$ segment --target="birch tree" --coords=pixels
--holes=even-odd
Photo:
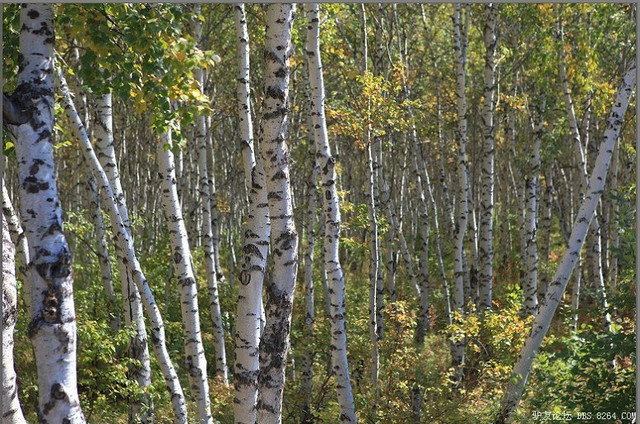
[[[540,155],[544,124],[542,113],[542,108],[538,105],[532,106],[532,110],[531,124],[534,142],[529,159],[529,165],[530,167],[525,179],[526,204],[525,215],[525,267],[526,271],[523,288],[524,294],[524,308],[523,312],[527,315],[534,315],[537,313],[538,303],[537,291],[538,269],[537,225],[538,205],[538,184],[541,160]]]
[[[196,418],[199,423],[212,424],[213,420],[211,415],[207,374],[207,366],[201,332],[200,325],[197,284],[191,262],[191,252],[186,228],[178,199],[174,159],[172,151],[171,131],[169,128],[162,136],[157,148],[158,172],[161,185],[163,206],[168,227],[172,251],[172,255],[180,293],[180,301],[184,333],[184,345],[189,386],[196,403]]]
[[[53,154],[54,64],[54,17],[53,4],[25,4],[20,6],[20,68],[17,87],[10,101],[25,119],[10,129],[16,139],[21,214],[30,251],[26,282],[29,286],[31,312],[29,328],[29,336],[33,344],[38,375],[39,422],[66,422],[70,424],[84,423],[85,419],[80,407],[77,389],[76,360],[76,327],[70,250],[63,232],[62,211],[58,195]]]
[[[345,279],[340,262],[339,249],[341,219],[335,167],[335,159],[332,155],[328,139],[324,106],[325,95],[320,46],[320,15],[318,5],[312,2],[306,6],[308,17],[306,48],[311,96],[311,115],[316,154],[316,160],[321,171],[321,187],[323,192],[324,232],[323,254],[325,272],[329,281],[331,334],[332,340],[331,346],[332,368],[335,377],[341,423],[357,423],[347,357]]]
[[[71,123],[71,129],[75,137],[80,143],[85,159],[89,165],[95,178],[99,184],[106,210],[110,216],[117,252],[121,257],[120,261],[127,264],[141,297],[144,306],[152,325],[151,335],[153,347],[170,394],[174,413],[174,424],[180,424],[187,423],[187,410],[184,395],[178,377],[167,350],[164,324],[158,307],[148,282],[137,259],[132,239],[127,231],[123,220],[119,212],[116,202],[116,198],[110,185],[109,180],[94,151],[84,127],[78,115],[61,68],[57,68],[57,77],[66,116]]]
[[[462,4],[458,3],[454,5],[453,23],[454,29],[454,47],[456,58],[456,71],[457,83],[456,87],[457,107],[457,126],[455,135],[458,143],[458,215],[455,225],[454,271],[455,283],[453,301],[453,309],[460,315],[464,314],[465,289],[464,255],[464,246],[465,234],[468,224],[468,208],[469,188],[467,148],[467,115],[466,92],[466,70],[467,29],[462,20]],[[463,368],[465,360],[465,343],[463,339],[454,341],[454,348],[452,352],[452,361],[454,369],[454,383],[457,387],[461,385],[463,377]]]
[[[200,199],[202,206],[202,237],[205,256],[205,263],[207,275],[207,285],[209,297],[209,305],[211,320],[213,325],[216,365],[216,374],[220,376],[225,384],[228,383],[228,376],[224,332],[218,286],[218,272],[216,268],[216,262],[214,235],[212,208],[211,201],[212,197],[209,171],[207,158],[209,149],[206,131],[206,117],[201,114],[196,117],[195,139],[198,150],[198,156]],[[196,69],[195,74],[198,83],[200,92],[204,94],[205,73],[204,69]],[[195,25],[195,37],[201,44],[202,32],[202,24],[198,18]],[[200,5],[196,5],[196,14],[200,12]]]
[[[265,94],[260,135],[260,146],[263,154],[271,230],[270,238],[274,263],[272,278],[266,285],[265,324],[260,343],[260,372],[258,378],[259,395],[257,404],[258,422],[268,424],[282,422],[282,399],[284,388],[286,358],[289,347],[292,309],[298,262],[298,238],[293,217],[292,199],[289,172],[289,150],[286,143],[288,118],[289,80],[289,59],[292,53],[291,30],[293,19],[293,4],[270,4],[267,9],[266,24],[264,90]]]
[[[18,396],[17,380],[14,365],[14,330],[18,313],[18,303],[15,271],[16,273],[15,247],[11,239],[8,225],[4,214],[2,214],[2,321],[2,355],[1,360],[2,392],[0,401],[3,424],[26,424],[21,405]]]
[[[485,6],[484,42],[485,48],[484,93],[483,116],[483,162],[481,174],[482,181],[481,186],[479,242],[479,309],[492,309],[493,250],[493,224],[494,190],[495,133],[494,118],[496,82],[495,73],[496,29],[497,9],[494,4],[490,3]]]
[[[129,356],[136,361],[130,368],[130,375],[143,390],[151,386],[151,370],[146,328],[143,315],[143,308],[139,292],[130,268],[122,255],[117,255],[117,265],[121,282],[121,290],[124,306],[125,325],[135,328],[135,334],[129,341]],[[95,147],[100,164],[106,175],[113,192],[116,206],[123,222],[125,232],[132,238],[131,223],[124,193],[121,182],[119,167],[116,158],[113,131],[113,116],[112,95],[110,91],[97,97],[95,101],[95,110],[96,116],[94,129]],[[139,419],[145,424],[150,424],[153,416],[153,404],[149,396],[143,395],[140,400],[133,398],[129,400],[129,422]],[[112,234],[116,231],[112,225]],[[96,181],[99,191],[100,183]]]
[[[12,203],[5,184],[4,178],[0,178],[2,185],[2,212],[7,222],[8,230],[15,248],[15,260],[19,278],[26,278],[29,261],[29,246],[19,217]],[[30,285],[25,283],[22,288],[23,292],[23,297],[28,315],[31,315],[32,310],[30,300],[31,300]]]
[[[269,244],[270,229],[269,208],[267,199],[266,178],[260,152],[256,155],[254,143],[250,96],[250,72],[249,39],[244,3],[234,6],[238,68],[237,83],[236,87],[240,142],[242,151],[245,180],[249,200],[247,221],[244,233],[244,256],[238,293],[234,383],[234,418],[236,424],[252,424],[256,422],[257,416],[258,376],[260,364],[258,355],[263,310],[262,305],[262,294]]]
[[[588,184],[585,197],[581,204],[572,228],[568,248],[564,254],[537,315],[534,320],[529,334],[514,366],[510,380],[507,386],[495,424],[509,423],[513,421],[517,407],[522,396],[533,362],[548,331],[554,314],[561,300],[572,272],[575,266],[590,224],[594,217],[595,211],[604,189],[607,174],[611,163],[615,142],[618,137],[631,96],[636,85],[636,65],[635,61],[628,70],[616,94],[596,160]]]

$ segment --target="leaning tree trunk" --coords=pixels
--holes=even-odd
[[[39,411],[39,422],[79,424],[86,422],[79,404],[76,370],[76,327],[71,269],[71,255],[62,228],[62,210],[58,196],[53,153],[54,109],[54,10],[51,4],[23,4],[21,8],[20,51],[20,72],[18,76],[18,85],[11,99],[25,115],[26,119],[9,129],[15,135],[18,171],[21,214],[30,251],[30,257],[25,284],[29,285],[31,312],[29,333],[34,349],[38,377]]]
[[[494,186],[495,134],[494,115],[495,103],[494,99],[496,90],[495,73],[496,29],[497,9],[494,4],[490,3],[485,6],[485,13],[484,42],[486,51],[485,55],[484,94],[483,117],[483,159],[481,175],[480,223],[479,234],[479,308],[484,310],[491,309],[492,303],[493,253],[493,220],[494,198]]]
[[[180,302],[184,334],[184,344],[187,373],[191,392],[196,404],[196,418],[199,423],[213,424],[213,420],[211,415],[207,374],[207,366],[201,332],[199,313],[197,284],[191,262],[191,251],[182,212],[178,199],[174,159],[171,149],[171,134],[169,130],[162,135],[161,140],[157,147],[158,173],[161,185],[163,206],[168,228],[172,251],[171,257],[174,263],[180,294]]]
[[[237,4],[235,8],[235,18],[238,66],[237,101],[239,121],[239,131],[244,165],[245,183],[249,199],[247,222],[244,233],[244,257],[238,293],[237,316],[235,340],[234,407],[234,419],[236,424],[255,424],[257,417],[256,412],[257,396],[257,381],[259,370],[259,357],[258,352],[262,323],[262,291],[269,245],[270,226],[265,174],[261,157],[255,155],[250,104],[250,82],[249,41],[244,4]]]
[[[101,279],[107,302],[105,306],[107,312],[109,316],[111,330],[115,333],[120,329],[120,317],[121,312],[118,306],[115,291],[113,285],[113,275],[108,247],[106,236],[106,230],[102,212],[100,206],[98,190],[94,178],[90,177],[87,182],[87,189],[89,195],[91,219],[93,223],[96,242],[96,254],[98,257]]]
[[[332,368],[335,376],[341,423],[357,423],[347,357],[345,290],[345,280],[339,257],[339,245],[341,218],[335,167],[335,159],[332,155],[328,139],[324,105],[325,96],[319,37],[319,10],[317,4],[308,4],[307,9],[309,22],[307,34],[306,51],[308,62],[311,97],[311,114],[316,153],[316,160],[321,171],[321,188],[323,192],[324,228],[324,267],[329,281],[330,307]]]
[[[135,333],[129,340],[129,356],[136,361],[129,368],[129,378],[134,379],[143,390],[147,390],[151,385],[151,374],[150,357],[148,348],[146,326],[144,321],[142,304],[139,293],[129,267],[122,257],[117,255],[117,264],[121,281],[121,289],[124,306],[125,323],[126,327],[133,326]],[[109,92],[95,99],[95,106],[96,116],[94,129],[95,145],[100,163],[106,174],[113,191],[116,204],[124,225],[124,230],[132,237],[131,226],[124,194],[121,183],[119,169],[116,159],[113,132],[113,119],[112,94]],[[139,420],[144,424],[150,424],[153,420],[153,404],[151,398],[145,394],[140,399],[134,398],[129,399],[129,424]]]
[[[634,61],[624,78],[615,98],[612,109],[607,121],[607,125],[595,164],[589,182],[586,192],[586,196],[579,209],[571,234],[568,247],[557,270],[552,282],[542,303],[538,314],[535,318],[531,330],[519,355],[503,398],[500,410],[494,424],[510,423],[514,418],[517,407],[521,398],[534,360],[542,343],[544,337],[549,329],[555,311],[563,296],[567,283],[579,257],[578,253],[582,247],[590,224],[594,216],[596,207],[603,192],[614,148],[615,141],[618,137],[631,96],[636,83],[636,65]]]
[[[293,217],[292,196],[289,171],[290,154],[286,142],[288,118],[289,78],[289,59],[292,53],[291,34],[293,19],[293,4],[270,4],[267,10],[265,47],[264,98],[260,145],[264,159],[267,195],[271,225],[271,242],[274,262],[272,278],[266,285],[265,325],[260,344],[260,372],[258,378],[258,401],[257,406],[258,422],[266,424],[281,423],[286,360],[290,342],[291,318],[298,262],[298,238]]]
[[[179,424],[187,423],[187,410],[184,395],[175,369],[172,363],[167,349],[164,324],[158,306],[135,253],[133,242],[121,216],[116,201],[116,197],[110,185],[109,180],[94,151],[84,127],[75,109],[68,86],[61,69],[57,68],[57,74],[58,82],[60,86],[64,110],[71,123],[71,131],[79,141],[86,160],[96,180],[99,185],[106,211],[110,217],[117,253],[120,257],[119,261],[126,264],[142,297],[143,304],[152,324],[151,335],[152,344],[162,373],[165,378],[170,395],[175,416],[174,423]]]
[[[15,247],[10,237],[10,233],[6,218],[2,213],[2,321],[1,326],[2,330],[1,383],[2,392],[0,401],[2,417],[0,421],[4,424],[26,424],[18,396],[17,383],[13,357],[14,339],[13,335],[18,313],[18,308],[15,270],[16,266],[15,255]]]

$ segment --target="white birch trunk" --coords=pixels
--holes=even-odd
[[[560,75],[562,83],[564,101],[569,120],[571,133],[574,141],[577,160],[579,161],[580,198],[584,198],[588,176],[586,160],[587,156],[581,138],[578,124],[571,95],[566,68],[566,52],[564,42],[564,32],[563,21],[561,16],[562,6],[556,5],[555,11],[558,21],[558,36],[560,43]],[[589,251],[595,282],[598,300],[603,310],[607,310],[608,306],[602,266],[602,252],[600,234],[601,228],[597,211],[592,226],[592,231],[593,247]],[[604,317],[604,325],[606,330],[609,331],[611,323],[611,319],[610,314],[605,312]],[[584,143],[588,145],[588,140]]]
[[[25,284],[30,286],[32,308],[29,327],[29,336],[33,344],[37,368],[39,401],[38,408],[40,422],[56,422],[74,424],[86,423],[80,407],[77,389],[76,360],[76,328],[71,269],[71,255],[62,228],[62,212],[58,196],[53,155],[54,107],[54,10],[51,4],[22,4],[20,16],[20,71],[14,99],[30,116],[26,122],[10,129],[16,138],[16,151],[20,192],[20,208],[30,252]]]
[[[178,199],[175,170],[174,157],[170,149],[171,145],[171,134],[169,130],[161,136],[161,141],[157,146],[158,173],[161,185],[163,206],[168,228],[172,251],[171,257],[177,278],[180,295],[180,302],[184,334],[184,344],[187,373],[191,392],[196,404],[196,418],[199,423],[213,424],[213,420],[211,415],[207,374],[207,363],[205,355],[200,326],[197,283],[191,264],[191,253],[185,225]]]
[[[335,159],[332,155],[328,139],[324,105],[325,96],[320,47],[319,26],[319,10],[317,4],[308,4],[306,8],[309,22],[307,29],[306,53],[308,61],[310,87],[311,91],[311,115],[315,142],[316,160],[321,173],[321,186],[323,193],[324,229],[324,266],[329,282],[331,334],[331,350],[333,370],[336,381],[337,396],[341,414],[339,419],[341,423],[357,423],[347,357],[345,286],[345,280],[339,257],[339,244],[341,219],[338,192],[336,182]]]
[[[265,47],[264,98],[260,145],[264,159],[267,195],[271,225],[271,243],[274,262],[272,278],[266,285],[265,326],[260,342],[260,372],[258,378],[259,393],[257,406],[258,422],[265,424],[281,423],[286,360],[290,342],[291,317],[298,263],[297,252],[298,238],[293,217],[292,196],[289,171],[289,150],[286,143],[288,119],[289,77],[289,59],[292,53],[291,34],[294,7],[290,4],[270,4],[267,9]]]
[[[117,264],[121,281],[121,289],[124,305],[125,325],[135,327],[135,335],[129,341],[129,356],[138,361],[140,365],[131,365],[129,371],[130,378],[134,379],[143,390],[151,386],[151,371],[146,328],[143,315],[143,309],[139,291],[133,279],[130,268],[123,260],[123,256],[117,255]],[[100,163],[106,174],[114,194],[114,199],[120,215],[123,221],[124,229],[130,237],[132,237],[130,221],[124,193],[122,188],[119,170],[116,159],[113,132],[113,121],[112,96],[110,92],[95,99],[95,106],[96,116],[94,129],[95,145]],[[142,424],[150,424],[153,418],[153,404],[149,396],[144,395],[141,399],[129,399],[129,422],[133,423],[136,419],[142,420]],[[112,225],[112,234],[116,233]]]
[[[266,179],[260,155],[255,156],[250,100],[250,84],[249,39],[244,4],[237,4],[235,8],[235,19],[238,66],[237,101],[240,140],[242,151],[246,187],[249,199],[247,222],[244,233],[244,257],[238,293],[237,315],[235,341],[234,406],[234,419],[236,424],[255,424],[257,417],[257,381],[259,370],[259,356],[258,352],[262,323],[262,291],[269,245],[270,225],[266,186]]]
[[[187,423],[187,410],[184,395],[177,374],[167,351],[164,324],[158,307],[136,256],[132,239],[126,229],[125,224],[119,212],[116,202],[116,197],[110,186],[109,180],[98,159],[89,140],[85,129],[79,118],[72,100],[70,92],[61,69],[57,68],[57,75],[65,112],[71,123],[71,130],[75,137],[79,140],[85,159],[89,165],[100,187],[104,205],[110,217],[117,251],[121,258],[120,261],[126,264],[142,297],[143,304],[152,324],[151,335],[152,344],[162,373],[165,378],[170,395],[175,416],[173,420],[175,424]]]
[[[607,124],[597,158],[587,187],[586,196],[581,205],[572,229],[568,248],[564,255],[540,308],[538,315],[534,319],[531,330],[519,355],[503,398],[500,411],[495,421],[496,424],[508,423],[512,422],[518,405],[521,398],[534,360],[551,323],[555,311],[563,296],[567,283],[579,257],[579,252],[583,245],[590,223],[594,217],[596,207],[604,190],[607,173],[610,165],[615,143],[620,131],[631,95],[636,84],[636,65],[634,61],[624,78],[615,98],[611,112],[607,120]]]
[[[552,178],[552,170],[550,170],[545,177],[545,184],[544,191],[540,188],[541,194],[541,216],[540,222],[541,234],[540,251],[541,261],[544,265],[544,269],[540,271],[540,276],[538,288],[538,295],[540,299],[545,295],[548,285],[550,276],[547,269],[549,262],[552,212],[552,191],[553,187]]]
[[[116,296],[113,285],[113,276],[106,237],[106,231],[99,200],[99,196],[94,177],[89,177],[87,182],[90,205],[91,220],[92,220],[94,227],[96,243],[96,252],[98,259],[100,269],[101,279],[107,302],[106,306],[109,316],[111,329],[115,333],[120,327],[120,310],[117,304]]]
[[[536,315],[538,306],[537,287],[538,261],[537,232],[538,193],[537,189],[540,169],[540,152],[542,139],[543,125],[543,118],[540,112],[534,119],[538,122],[532,122],[532,129],[534,138],[534,142],[529,162],[530,168],[525,180],[526,204],[524,223],[525,227],[525,248],[526,256],[525,258],[526,270],[523,287],[524,297],[523,314],[527,315]]]
[[[466,62],[466,36],[462,22],[462,5],[458,2],[454,7],[453,21],[454,25],[454,48],[456,56],[457,94],[457,127],[455,136],[458,143],[458,216],[455,223],[454,272],[455,281],[453,301],[453,309],[461,316],[464,312],[464,291],[465,283],[464,260],[464,245],[465,233],[468,226],[468,196],[469,190],[467,148],[467,123],[466,86],[465,68]],[[452,355],[452,362],[454,369],[454,384],[457,388],[462,384],[465,355],[465,340],[454,341]]]
[[[378,232],[377,219],[375,207],[375,179],[372,155],[371,136],[370,138],[371,128],[367,125],[365,137],[366,149],[367,173],[366,177],[367,191],[367,202],[370,225],[370,253],[369,276],[370,283],[369,290],[369,313],[370,319],[369,326],[369,330],[371,342],[371,378],[375,393],[375,399],[377,400],[379,393],[379,350],[378,346],[379,336],[377,332],[377,299],[376,294],[377,284],[378,268],[380,265],[378,261]],[[365,3],[361,4],[362,24],[363,50],[363,73],[368,72],[368,61],[367,22]],[[376,416],[377,406],[374,402],[372,414]]]
[[[16,250],[16,266],[21,278],[26,279],[27,275],[28,265],[30,261],[29,256],[29,248],[26,236],[24,232],[17,212],[14,208],[5,185],[4,179],[1,179],[2,187],[2,212],[7,220],[8,228],[11,238]],[[29,290],[30,284],[23,284],[22,288],[23,292],[22,296],[29,316],[31,315],[31,294]]]
[[[612,295],[615,296],[617,293],[618,259],[620,245],[619,218],[620,209],[618,199],[618,180],[619,152],[620,148],[618,139],[616,143],[612,160],[611,181],[612,199],[611,203],[610,220],[611,225],[609,233],[611,234],[610,246],[609,279],[609,283]]]
[[[0,411],[2,424],[26,424],[18,396],[17,382],[13,356],[14,342],[14,330],[18,313],[18,307],[15,271],[16,267],[15,254],[15,246],[11,239],[8,225],[4,214],[2,214],[2,321],[2,341],[1,374],[2,378],[1,385],[2,390],[0,402],[2,407]]]
[[[495,129],[494,123],[495,95],[496,88],[495,73],[496,30],[497,10],[495,4],[489,3],[485,7],[484,46],[485,44],[484,100],[482,122],[483,120],[483,159],[481,177],[480,223],[479,236],[479,308],[486,310],[492,308],[493,249],[493,225],[494,191]]]
[[[303,332],[303,339],[307,345],[303,348],[301,371],[302,412],[300,420],[304,423],[313,423],[313,416],[311,412],[313,365],[314,351],[315,347],[312,341],[314,337],[315,311],[313,264],[314,264],[314,250],[316,239],[315,227],[317,203],[317,182],[319,171],[319,163],[316,159],[316,148],[312,146],[309,150],[312,169],[307,182],[307,193],[308,197],[305,223],[306,243],[304,247],[304,263],[305,267],[304,282],[305,314]]]
[[[206,134],[206,128],[205,115],[196,117],[196,143],[198,147],[198,156],[200,196],[202,207],[202,231],[209,299],[209,309],[212,323],[216,358],[216,375],[220,376],[224,384],[228,384],[228,376],[224,330],[219,297],[218,280],[218,273],[216,269],[216,264],[214,242],[214,230],[212,222],[211,188],[207,162],[208,144]],[[202,93],[204,90],[204,72],[201,68],[195,72]],[[201,32],[197,29],[196,34],[199,38]]]

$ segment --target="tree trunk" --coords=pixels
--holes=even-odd
[[[636,65],[634,61],[624,78],[615,98],[612,109],[607,121],[607,125],[596,161],[587,187],[586,196],[579,209],[571,234],[568,248],[563,257],[541,306],[540,310],[533,323],[532,328],[519,355],[503,398],[500,411],[495,421],[496,424],[509,423],[513,420],[517,406],[521,398],[535,357],[549,328],[556,309],[563,296],[567,283],[579,257],[579,252],[583,245],[589,226],[594,216],[596,207],[604,189],[608,169],[610,165],[615,143],[620,131],[631,95],[636,84]]]
[[[525,221],[525,247],[526,255],[525,260],[526,266],[526,270],[523,288],[524,298],[523,313],[526,315],[536,315],[538,306],[537,287],[538,263],[537,230],[538,196],[538,184],[540,168],[540,156],[543,128],[543,121],[542,110],[536,110],[532,119],[532,127],[534,142],[529,162],[530,168],[525,180],[526,198]]]
[[[305,224],[306,242],[304,253],[304,263],[305,267],[304,282],[305,314],[303,334],[306,344],[302,357],[301,371],[302,375],[301,387],[302,395],[302,423],[313,423],[313,416],[311,412],[313,363],[315,345],[312,341],[314,337],[315,314],[314,281],[313,273],[315,238],[315,226],[317,202],[317,180],[319,172],[318,162],[315,158],[316,148],[310,148],[311,172],[307,184],[307,191],[308,199]]]
[[[18,303],[16,285],[15,264],[15,247],[10,237],[10,233],[6,218],[2,213],[2,326],[2,355],[1,360],[2,392],[0,401],[2,417],[1,422],[5,424],[26,424],[18,396],[17,381],[14,365],[13,353],[14,345],[14,330],[17,319],[17,312]]]
[[[158,176],[160,180],[164,213],[167,223],[172,251],[171,259],[173,260],[180,293],[180,302],[184,334],[184,344],[187,373],[191,392],[196,404],[196,418],[198,423],[212,424],[213,420],[211,415],[207,374],[207,363],[203,346],[200,325],[197,283],[191,263],[191,251],[182,212],[178,200],[174,161],[174,157],[171,151],[171,134],[169,130],[161,136],[161,141],[157,146]]]
[[[479,309],[492,309],[493,248],[493,224],[494,190],[495,133],[494,118],[495,100],[494,102],[496,84],[495,79],[495,54],[497,41],[495,32],[497,16],[497,9],[495,5],[490,3],[485,6],[485,13],[484,42],[486,51],[485,56],[484,94],[483,117],[483,154],[480,210],[479,261]]]
[[[324,107],[325,93],[321,59],[319,29],[319,10],[317,4],[308,4],[306,8],[309,21],[306,45],[306,53],[308,61],[311,96],[311,114],[315,144],[317,166],[321,171],[321,187],[323,192],[324,228],[324,268],[329,280],[331,336],[331,350],[333,370],[336,381],[337,396],[340,407],[340,423],[357,423],[347,357],[345,286],[345,280],[339,257],[339,247],[341,219],[338,192],[336,182],[335,159],[332,155],[328,139]]]
[[[125,325],[135,327],[135,334],[129,341],[129,356],[138,363],[129,367],[129,376],[136,381],[144,391],[151,386],[151,378],[150,357],[148,348],[146,326],[144,320],[142,302],[129,266],[123,260],[123,255],[118,255],[117,264],[121,281],[121,288],[124,306]],[[131,225],[124,193],[122,187],[118,165],[116,160],[113,133],[113,120],[112,97],[111,92],[96,98],[96,115],[94,131],[95,137],[95,144],[101,166],[104,170],[114,193],[114,199],[120,215],[123,221],[124,229],[132,238]],[[129,423],[133,424],[136,420],[141,420],[143,424],[150,424],[153,419],[153,404],[151,398],[146,394],[140,399],[133,398],[129,399]],[[116,233],[112,225],[112,234]]]
[[[56,422],[74,424],[84,423],[85,419],[80,407],[77,389],[76,362],[76,327],[71,268],[71,256],[67,242],[63,233],[62,214],[55,177],[55,166],[53,154],[54,98],[53,64],[54,58],[54,10],[52,4],[22,4],[20,16],[20,72],[14,98],[30,118],[24,123],[10,129],[16,137],[16,151],[20,192],[20,208],[30,252],[30,259],[25,284],[29,285],[32,308],[28,332],[34,348],[38,376],[39,422]]]
[[[4,179],[0,179],[2,186],[2,211],[7,221],[9,233],[16,250],[16,263],[19,277],[26,280],[28,274],[29,254],[29,248],[28,243],[17,213],[13,206],[6,187]],[[26,307],[28,315],[31,316],[31,294],[29,290],[30,284],[23,284],[22,290],[23,292],[22,297]]]
[[[71,123],[71,131],[79,141],[86,160],[100,186],[104,204],[110,217],[117,251],[120,256],[120,261],[127,264],[136,285],[142,296],[143,303],[152,325],[151,335],[152,343],[161,371],[164,376],[169,390],[175,416],[174,424],[182,424],[187,422],[187,410],[184,395],[177,374],[167,351],[164,324],[156,302],[136,256],[132,240],[126,229],[125,224],[119,212],[116,202],[116,197],[110,186],[108,178],[99,161],[88,138],[86,131],[78,116],[62,71],[58,67],[57,75],[60,86],[64,110]]]
[[[90,207],[91,219],[94,225],[95,237],[97,246],[96,251],[100,269],[101,278],[107,302],[106,306],[109,316],[111,329],[114,333],[120,329],[120,310],[117,304],[116,296],[113,285],[113,276],[107,242],[105,225],[100,206],[99,195],[94,177],[88,177],[87,186],[90,198]]]
[[[250,84],[249,39],[244,4],[237,4],[235,8],[236,41],[238,62],[237,105],[239,120],[239,130],[242,152],[246,187],[249,199],[247,222],[244,233],[244,257],[238,293],[237,315],[235,341],[234,406],[234,419],[236,424],[255,424],[257,417],[257,410],[259,357],[258,352],[262,323],[262,291],[269,247],[270,224],[265,175],[261,156],[255,154],[250,102]]]
[[[293,20],[293,4],[270,4],[267,9],[266,23],[264,88],[265,94],[261,127],[260,145],[264,159],[267,195],[271,225],[271,241],[274,263],[272,281],[267,281],[264,330],[260,343],[260,372],[258,378],[258,422],[266,424],[282,422],[282,402],[285,379],[284,373],[290,341],[291,318],[298,262],[297,254],[298,238],[293,217],[292,198],[289,170],[289,150],[286,143],[288,118],[289,70],[289,58],[292,54],[291,31]]]
[[[466,149],[467,145],[467,116],[465,67],[466,63],[466,30],[462,22],[462,5],[458,2],[454,7],[454,48],[456,55],[457,95],[457,126],[455,134],[458,146],[458,217],[455,226],[454,268],[455,284],[453,300],[453,308],[458,314],[457,318],[460,319],[464,312],[464,299],[465,276],[464,267],[464,245],[465,235],[468,225],[468,200],[470,188],[468,178],[468,162]],[[465,340],[458,340],[453,343],[452,361],[454,369],[454,385],[460,388],[463,378],[463,370],[465,359]]]

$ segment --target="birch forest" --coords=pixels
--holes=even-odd
[[[187,424],[374,423],[485,424],[556,422],[629,424],[635,421],[635,378],[636,4],[394,4],[390,3],[272,4],[46,4],[2,4],[3,90],[1,424]]]

